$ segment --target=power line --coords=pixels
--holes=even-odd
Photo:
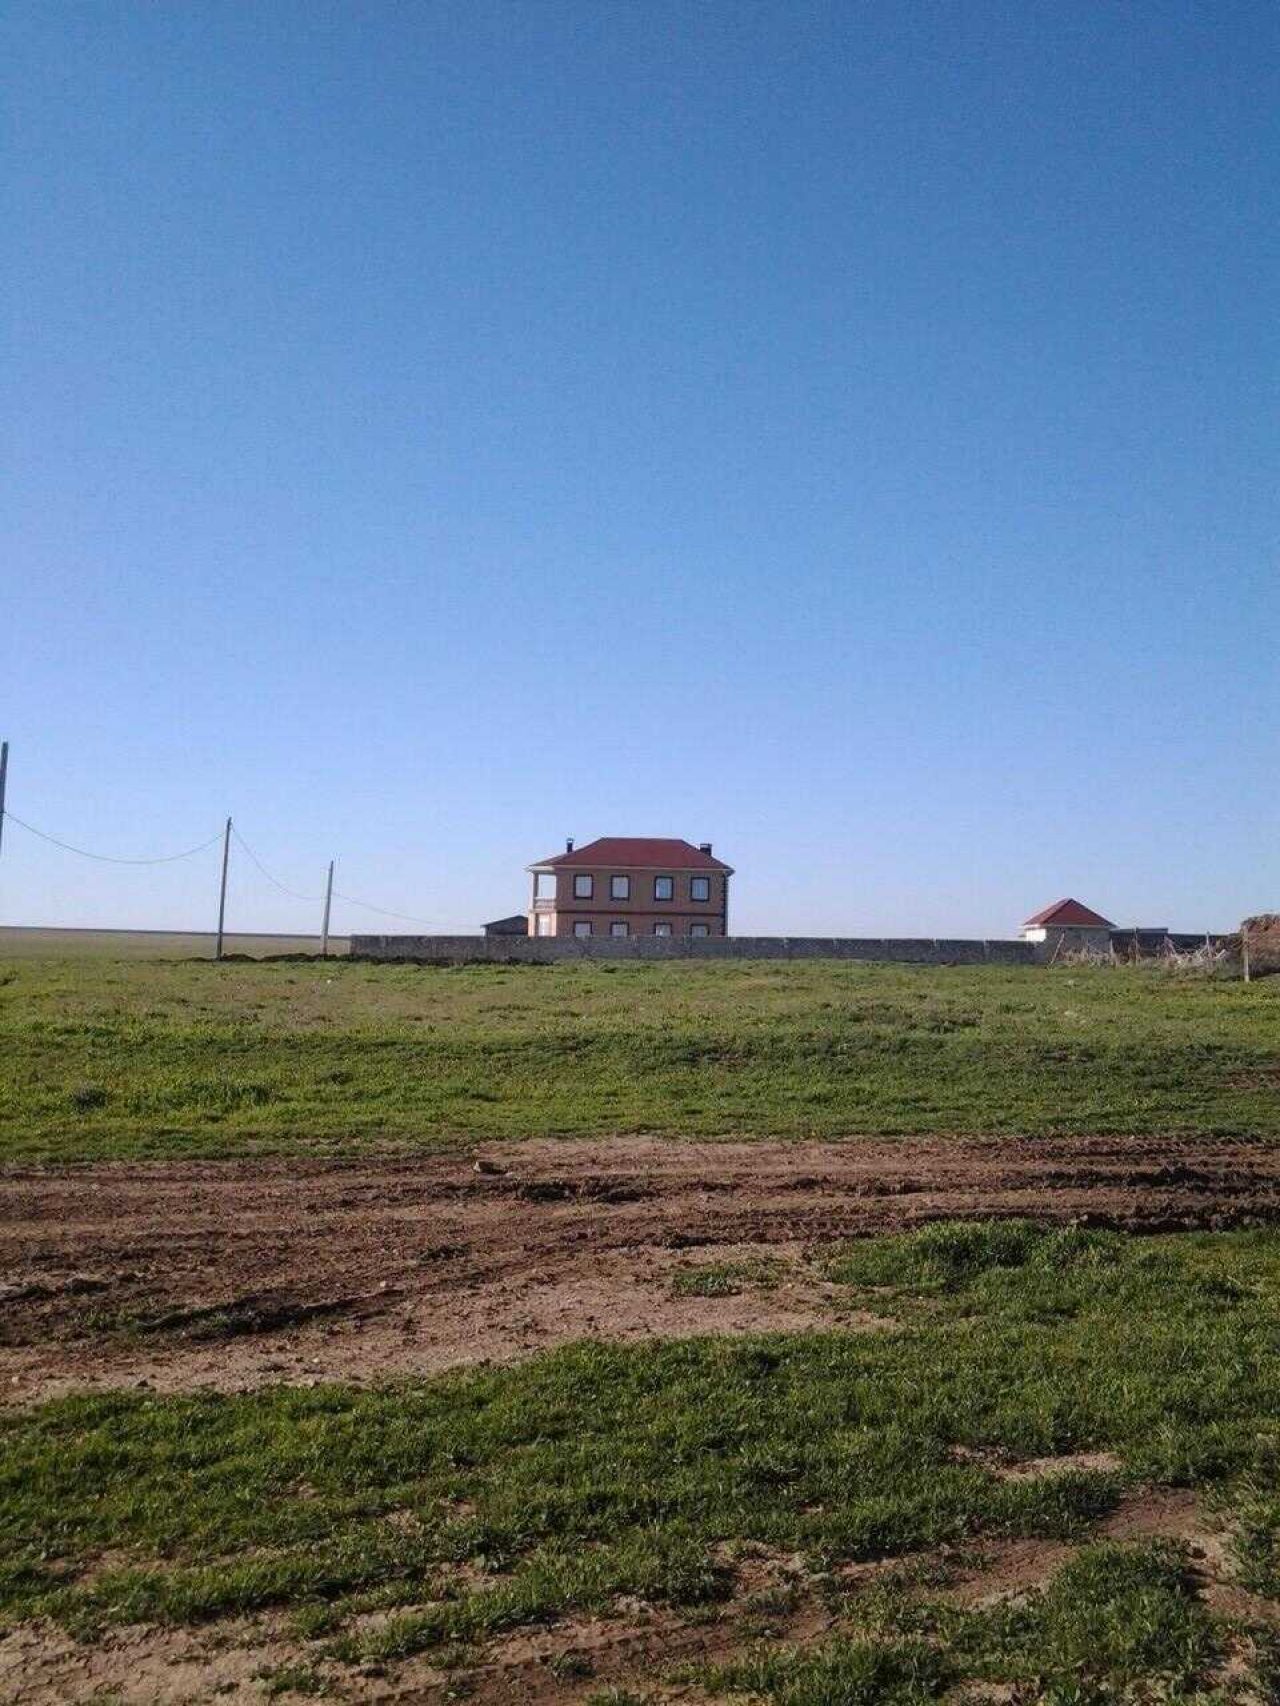
[[[326,896],[301,893],[282,882],[270,871],[230,820],[223,828],[198,845],[173,854],[148,857],[125,857],[103,854],[72,844],[29,823],[6,807],[0,793],[0,823],[11,821],[35,837],[64,851],[93,861],[123,866],[144,867],[176,862],[196,856],[220,842],[224,842],[223,902],[225,906],[225,849],[232,835],[262,876],[275,888],[290,898],[310,904],[318,904],[324,899],[326,906],[322,935],[327,935],[329,899],[337,899],[347,904],[378,915],[433,928],[439,921],[376,905],[332,888],[332,863],[329,869]],[[4,745],[4,755],[7,759],[7,741]]]
[[[233,825],[232,834],[262,875],[276,888],[292,898],[310,903],[319,903],[323,897],[318,895],[302,894],[279,881],[265,866],[245,840],[238,828]]]
[[[336,889],[332,892],[335,898],[360,908],[389,917],[434,927],[438,920],[424,918],[377,906],[342,893]]]
[[[233,825],[232,834],[262,875],[276,888],[292,898],[311,903],[320,903],[324,897],[317,895],[303,894],[282,883],[263,863],[245,840],[238,828]],[[433,927],[437,921],[375,905],[333,889],[332,898],[380,915]]]
[[[43,840],[71,853],[96,861],[122,865],[143,866],[174,862],[191,857],[208,849],[221,839],[222,830],[197,846],[176,854],[146,858],[125,858],[97,853],[70,844],[29,824],[10,809],[5,810],[5,820],[16,823],[25,830]]]

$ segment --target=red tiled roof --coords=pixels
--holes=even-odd
[[[1068,898],[1059,901],[1037,913],[1025,921],[1024,928],[1044,926],[1079,926],[1111,929],[1115,926],[1101,915],[1074,899]]]
[[[619,869],[697,870],[731,872],[731,867],[683,839],[606,837],[538,862],[529,869],[547,867],[593,867],[613,866]]]

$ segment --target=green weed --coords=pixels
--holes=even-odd
[[[755,1260],[751,1261],[699,1265],[681,1269],[672,1277],[671,1290],[674,1296],[722,1297],[739,1295],[746,1289],[773,1289],[779,1284],[781,1265],[775,1261]]]
[[[745,1695],[786,1706],[919,1706],[941,1698],[958,1673],[937,1650],[925,1642],[891,1643],[874,1640],[838,1638],[811,1649],[767,1649],[726,1665],[693,1669],[688,1673],[713,1694]]]
[[[264,1695],[269,1698],[292,1694],[307,1697],[324,1696],[330,1692],[330,1686],[324,1675],[311,1665],[296,1662],[283,1664],[260,1674]]]
[[[1197,1601],[1180,1555],[1166,1544],[1143,1547],[1099,1546],[1086,1548],[1056,1573],[1045,1589],[988,1610],[970,1611],[904,1599],[891,1600],[877,1627],[853,1632],[807,1649],[767,1648],[724,1665],[686,1667],[682,1674],[715,1695],[744,1693],[786,1706],[921,1706],[951,1693],[960,1682],[1015,1685],[1017,1697],[1081,1706],[1133,1699],[1182,1699],[1208,1681],[1226,1646],[1226,1633]]]

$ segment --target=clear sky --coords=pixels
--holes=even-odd
[[[1280,582],[1276,561],[1280,12],[1272,0],[1147,3],[484,0],[9,2],[3,47],[8,116],[3,214],[8,384],[0,698],[14,813],[74,843],[120,856],[174,852],[214,834],[226,812],[284,883],[312,893],[333,855],[342,891],[465,930],[525,905],[529,860],[605,833],[708,838],[738,870],[733,927],[742,932],[1011,934],[1029,911],[1070,892],[1120,921],[1215,929],[1280,902]],[[215,904],[216,852],[154,870],[94,865],[8,827],[0,859],[0,922],[208,927]],[[314,928],[316,909],[272,890],[237,850],[229,922],[237,928]],[[395,928],[342,905],[335,927]]]

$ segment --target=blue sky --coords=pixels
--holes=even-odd
[[[14,0],[6,24],[5,312],[9,379],[0,731],[11,740],[10,808],[68,841],[118,855],[171,852],[212,835],[227,812],[283,882],[311,893],[336,856],[339,889],[456,928],[524,906],[524,865],[575,837],[645,833],[708,840],[738,869],[733,927],[744,932],[1010,934],[1031,909],[1071,892],[1121,921],[1219,928],[1280,901],[1280,580],[1276,568],[1279,14],[1273,4],[799,3],[328,3],[72,4]],[[0,922],[202,927],[213,921],[216,855],[153,870],[89,864],[8,827],[0,860]],[[315,908],[277,893],[237,857],[229,921],[237,928],[313,928]],[[379,924],[344,906],[337,927]]]

